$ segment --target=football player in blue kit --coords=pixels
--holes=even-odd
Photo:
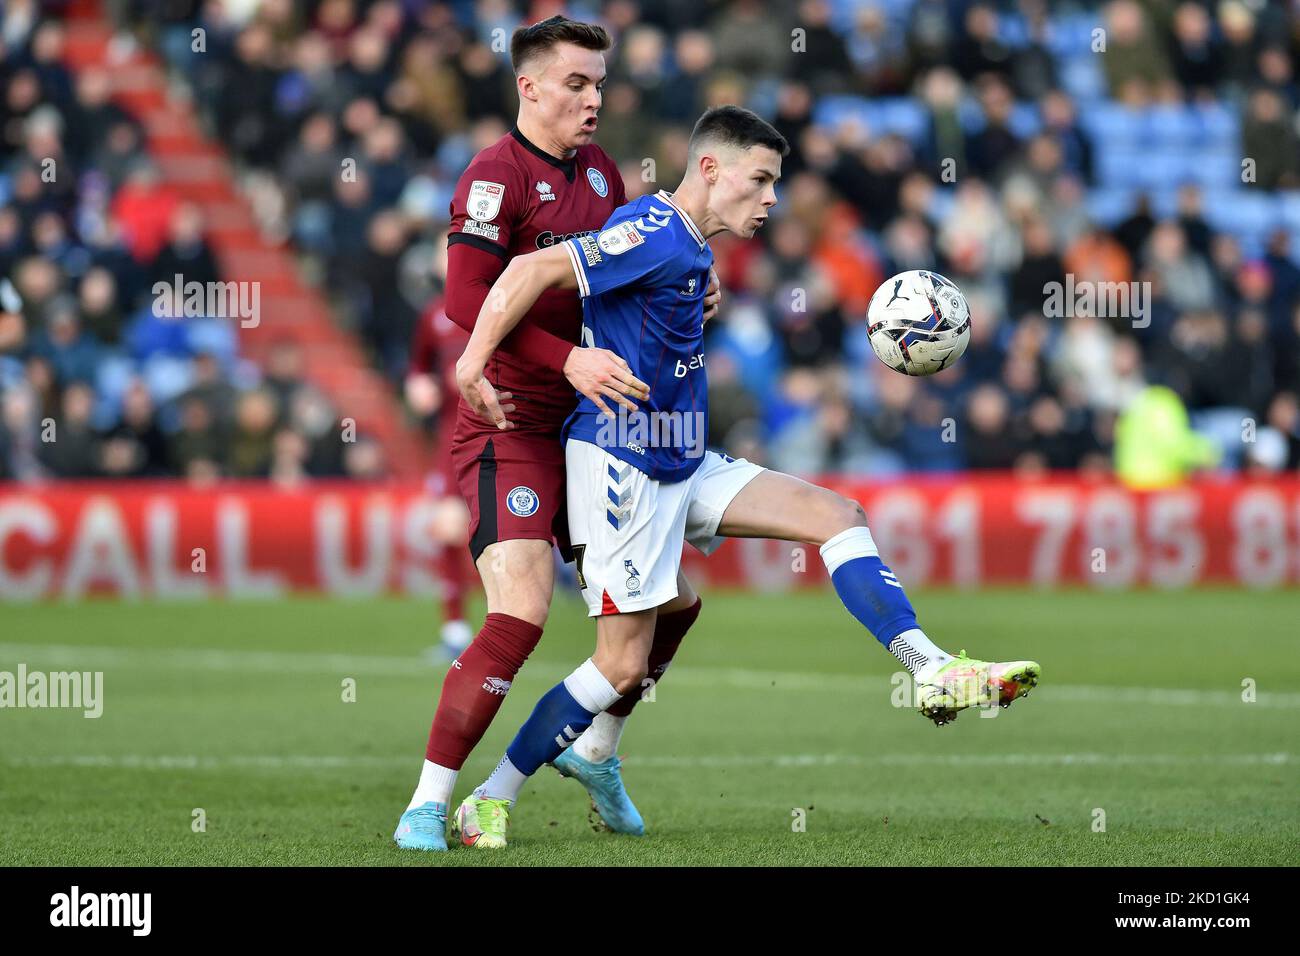
[[[635,382],[611,380],[600,389],[602,399],[640,401],[635,410],[584,397],[564,425],[568,511],[582,594],[597,625],[596,653],[542,697],[488,780],[459,806],[454,824],[466,846],[505,847],[509,813],[525,780],[547,762],[562,768],[566,751],[604,710],[644,680],[657,612],[678,598],[678,573],[684,541],[708,555],[727,537],[756,537],[817,544],[839,598],[851,614],[912,672],[921,713],[941,726],[970,705],[1008,704],[1037,684],[1040,669],[1036,661],[987,662],[946,654],[924,634],[899,581],[881,560],[860,505],[826,488],[706,449],[708,414],[702,303],[713,258],[707,239],[722,231],[753,238],[777,201],[775,187],[788,146],[779,133],[750,110],[726,105],[705,112],[691,134],[686,174],[678,190],[646,196],[617,209],[600,233],[513,259],[490,291],[456,373],[465,400],[504,429],[510,425],[483,373],[495,349],[546,288],[576,288],[583,301],[583,345],[611,350],[628,362]]]

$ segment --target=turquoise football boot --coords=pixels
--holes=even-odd
[[[628,796],[621,777],[621,762],[616,755],[600,763],[594,763],[582,757],[571,747],[554,760],[552,764],[561,775],[578,780],[586,789],[592,800],[592,810],[598,817],[598,827],[618,833],[640,836],[646,833],[642,817]]]
[[[393,837],[398,846],[404,849],[445,852],[448,848],[446,838],[448,807],[446,803],[427,802],[419,806],[409,809],[402,814]]]

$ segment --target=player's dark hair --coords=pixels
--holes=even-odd
[[[752,111],[732,104],[712,108],[705,112],[696,123],[690,138],[690,151],[693,156],[704,142],[713,142],[745,149],[755,146],[767,147],[784,157],[789,153],[789,143],[776,129]]]
[[[511,62],[517,76],[521,71],[523,64],[530,59],[549,50],[559,43],[568,42],[588,50],[603,51],[609,49],[611,42],[608,32],[601,26],[573,20],[560,15],[556,15],[528,26],[518,28],[512,35],[511,46]]]

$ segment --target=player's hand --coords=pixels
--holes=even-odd
[[[707,323],[717,314],[722,297],[719,277],[711,266],[709,276],[709,280],[703,304],[704,308],[703,321]]]
[[[628,364],[622,357],[606,349],[585,347],[576,347],[571,350],[563,368],[566,378],[578,391],[589,399],[609,418],[616,417],[604,400],[607,396],[631,412],[635,412],[637,407],[627,396],[632,396],[641,400],[649,399],[649,387],[632,373]]]
[[[463,366],[458,362],[456,372],[457,385],[464,400],[479,416],[492,423],[502,430],[514,429],[514,423],[508,421],[507,416],[515,411],[516,406],[508,401],[513,397],[511,392],[503,391],[499,392],[484,376],[482,368],[471,365]]]

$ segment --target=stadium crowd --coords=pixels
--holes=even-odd
[[[1112,469],[1117,417],[1150,384],[1171,387],[1228,468],[1300,469],[1300,151],[1299,21],[1285,2],[1134,0],[1093,3],[805,0],[792,5],[740,0],[612,0],[568,5],[570,16],[601,19],[615,35],[597,141],[621,163],[630,197],[677,183],[692,120],[710,104],[740,102],[771,118],[792,144],[773,221],[755,242],[714,241],[726,301],[708,336],[712,444],[794,473],[1076,468],[1100,474]],[[376,474],[375,449],[337,443],[336,410],[302,379],[302,355],[286,342],[263,369],[240,359],[234,328],[219,319],[161,320],[153,316],[148,291],[155,277],[217,275],[195,210],[168,200],[135,122],[109,100],[103,75],[73,75],[60,63],[61,28],[32,0],[4,6],[0,109],[0,478],[185,475],[193,478]],[[554,5],[420,0],[109,0],[123,35],[157,49],[233,159],[267,231],[289,242],[399,390],[419,313],[440,291],[438,249],[454,182],[473,154],[509,129],[517,105],[506,51],[513,26],[558,12]],[[871,357],[863,320],[870,294],[891,273],[918,268],[939,270],[964,289],[974,314],[971,348],[953,368],[925,381],[891,373]],[[1068,293],[1089,284],[1132,291],[1121,314],[1091,308]],[[1173,118],[1182,124],[1144,154],[1130,139]],[[53,155],[75,173],[45,182],[40,160]],[[57,420],[58,441],[41,441],[45,418]],[[343,160],[355,159],[357,176],[339,177]],[[193,51],[194,28],[204,29],[205,50]]]

